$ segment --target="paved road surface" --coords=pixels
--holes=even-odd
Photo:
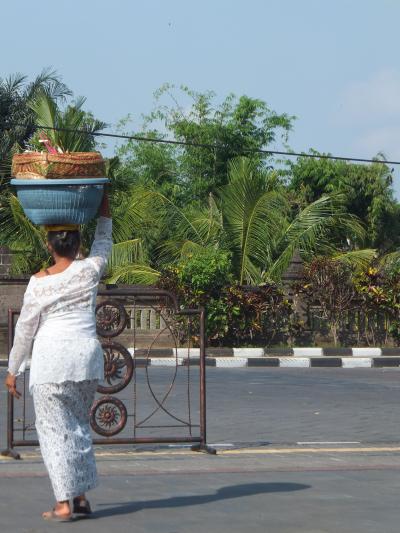
[[[207,368],[207,417],[208,441],[212,443],[240,443],[244,445],[267,443],[277,444],[316,441],[396,442],[400,440],[400,369],[291,369],[269,368]],[[151,376],[153,386],[160,391],[171,376],[171,370],[163,368],[153,368]],[[174,410],[185,405],[185,386],[183,377],[176,393],[172,392],[168,405]],[[6,392],[0,387],[0,433],[4,437]],[[194,390],[196,392],[196,379],[193,372]],[[196,418],[196,404],[191,414]],[[0,373],[0,380],[3,381],[4,369]],[[150,402],[149,394],[146,401]]]
[[[92,495],[95,511],[94,520],[55,525],[43,523],[38,514],[52,503],[49,482],[36,450],[25,450],[25,460],[18,462],[8,459],[0,460],[0,533],[42,533],[56,531],[164,533],[240,533],[399,533],[400,455],[399,423],[400,375],[398,370],[290,369],[231,369],[209,368],[208,373],[208,442],[218,444],[219,455],[196,454],[184,449],[158,447],[153,453],[144,446],[128,449],[98,448],[98,462],[101,484]],[[159,373],[153,382],[163,381],[165,369],[158,369]],[[2,405],[6,396],[0,392]]]

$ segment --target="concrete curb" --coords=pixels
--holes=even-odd
[[[248,367],[303,368],[342,368],[346,369],[353,368],[371,368],[400,367],[400,357],[395,357],[391,356],[387,357],[267,357],[206,357],[206,366],[231,368]],[[136,359],[136,366],[160,366],[164,367],[173,366],[199,366],[199,358],[186,358],[178,357],[176,358],[160,358]]]
[[[325,348],[317,347],[275,348],[264,347],[256,348],[212,348],[206,348],[206,365],[210,366],[230,368],[251,367],[313,368],[367,368],[400,367],[400,348],[379,348],[375,347],[355,348]],[[199,348],[190,349],[190,358],[186,348],[150,350],[129,348],[129,352],[135,357],[137,366],[178,366],[199,365]]]
[[[311,347],[280,348],[260,347],[221,348],[217,347],[208,347],[206,350],[206,356],[220,358],[238,358],[287,357],[360,357],[400,357],[400,347],[390,348],[369,347],[357,348],[333,348]],[[188,348],[165,348],[146,350],[148,349],[140,349],[128,348],[129,352],[137,357],[162,357],[171,358],[188,356]],[[190,348],[190,357],[199,357],[200,353],[199,348]]]
[[[375,347],[355,348],[332,348],[310,347],[286,348],[215,348],[211,347],[206,349],[206,366],[232,368],[249,367],[316,368],[371,368],[400,367],[400,348],[379,348]],[[137,368],[149,366],[167,367],[176,366],[199,366],[200,348],[191,348],[189,354],[187,348],[164,348],[150,350],[127,348],[135,360]],[[7,359],[0,359],[0,367],[7,367]]]
[[[390,357],[206,357],[206,366],[231,368],[250,367],[301,368],[386,368],[400,367],[400,357],[388,356]],[[137,368],[142,368],[151,366],[164,367],[187,366],[199,366],[200,361],[199,357],[161,357],[143,358],[135,357],[135,364]],[[0,367],[7,367],[7,361],[3,359],[0,362]],[[27,369],[31,365],[28,362]]]

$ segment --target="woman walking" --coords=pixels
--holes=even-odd
[[[53,510],[43,513],[43,518],[48,520],[67,521],[72,520],[73,514],[89,515],[92,511],[84,493],[97,485],[97,474],[89,423],[89,410],[93,402],[98,382],[104,378],[103,351],[96,335],[95,308],[98,285],[112,247],[112,222],[109,211],[108,196],[105,191],[99,213],[94,241],[87,259],[76,259],[80,245],[80,234],[78,228],[65,226],[51,227],[47,235],[47,246],[54,259],[54,265],[32,276],[27,286],[21,311],[16,327],[13,347],[10,353],[6,385],[10,393],[19,399],[20,395],[16,387],[17,376],[24,371],[28,357],[32,354],[29,389],[33,397],[37,430],[42,456],[49,475],[57,503]],[[69,500],[73,500],[72,510]]]

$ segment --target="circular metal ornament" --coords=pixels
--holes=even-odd
[[[96,328],[99,335],[103,337],[114,337],[120,334],[126,328],[128,317],[124,305],[116,300],[106,300],[96,305]]]
[[[122,401],[114,397],[108,396],[101,398],[94,403],[91,409],[90,416],[90,423],[93,430],[97,433],[103,436],[108,437],[114,436],[123,430],[127,421],[127,411],[125,406]]]
[[[133,374],[134,366],[131,354],[129,352],[124,346],[116,342],[110,342],[106,343],[102,343],[104,363],[104,380],[97,388],[97,392],[104,394],[112,394],[123,390],[130,382]]]

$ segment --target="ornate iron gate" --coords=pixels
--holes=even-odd
[[[97,331],[103,346],[105,378],[96,391],[101,395],[96,398],[91,410],[91,423],[94,445],[114,444],[193,443],[191,449],[215,454],[216,450],[206,445],[205,309],[179,309],[176,299],[170,292],[149,287],[127,287],[99,291],[96,312]],[[7,423],[7,449],[2,454],[20,458],[14,448],[21,446],[38,446],[38,441],[33,435],[35,431],[32,401],[28,392],[29,374],[28,369],[22,377],[22,401],[15,401],[12,395],[8,394]],[[12,345],[16,319],[19,311],[9,310],[9,352]],[[194,380],[198,394],[194,398],[192,392]],[[195,337],[200,348],[192,348],[192,342]],[[199,423],[193,423],[194,411]],[[168,404],[175,398],[175,403],[173,407]],[[184,340],[185,348],[179,347]],[[152,326],[146,329],[146,324]]]

